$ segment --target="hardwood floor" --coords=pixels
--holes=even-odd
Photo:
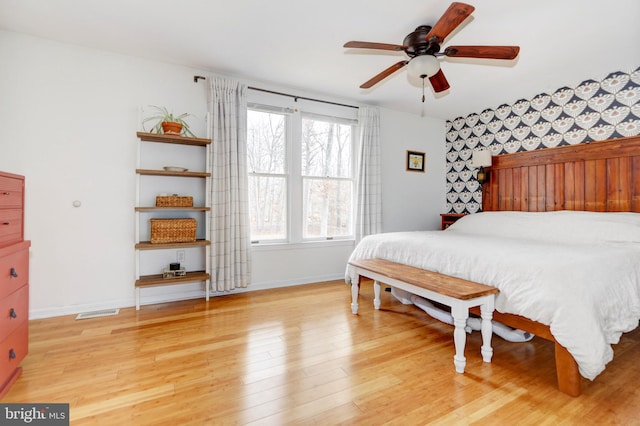
[[[552,344],[537,338],[528,343],[509,343],[494,335],[494,355],[492,364],[483,363],[480,354],[481,337],[479,331],[467,336],[466,373],[454,373],[452,326],[441,323],[414,307],[403,305],[383,291],[381,311],[372,308],[373,291],[370,281],[362,284],[359,315],[350,314],[350,289],[341,281],[308,285],[212,298],[210,302],[196,300],[124,309],[116,316],[82,320],[69,316],[30,321],[30,352],[23,363],[24,373],[1,402],[31,402],[70,403],[71,424],[135,425],[284,424],[319,425],[348,424],[369,425],[476,424],[584,424],[637,424],[640,410],[640,328],[623,336],[615,351],[615,359],[593,383],[584,379],[583,394],[575,399],[556,390]]]

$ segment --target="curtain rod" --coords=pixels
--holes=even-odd
[[[264,89],[248,86],[248,89],[268,93],[294,98],[296,102],[300,99],[305,100],[340,106],[358,109],[360,107],[351,105],[334,102],[295,95]]]
[[[346,107],[358,109],[360,107],[351,105],[334,102],[295,95],[264,89],[248,86],[248,89],[268,93],[294,98],[296,103],[299,99],[329,104],[333,105]],[[207,79],[203,76],[194,76],[194,82],[197,83],[201,79]]]

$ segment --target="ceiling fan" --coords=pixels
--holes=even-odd
[[[519,54],[520,46],[448,46],[440,53],[440,45],[449,34],[469,16],[475,10],[474,6],[454,1],[433,26],[423,25],[418,27],[404,38],[403,45],[357,41],[348,41],[343,47],[350,48],[362,48],[395,51],[403,51],[411,58],[407,60],[402,60],[387,68],[364,83],[359,87],[365,89],[370,88],[395,72],[408,65],[408,70],[410,74],[422,79],[424,88],[424,79],[428,78],[435,92],[441,92],[451,88],[441,69],[437,57],[442,56],[461,58],[505,59],[513,59]]]

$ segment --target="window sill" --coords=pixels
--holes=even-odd
[[[336,247],[354,246],[356,240],[352,239],[342,239],[340,240],[333,240],[315,241],[291,243],[269,243],[255,244],[251,246],[252,251],[266,251],[289,250],[296,249],[294,250],[321,248]]]

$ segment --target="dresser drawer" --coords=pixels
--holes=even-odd
[[[3,340],[0,343],[0,387],[13,374],[27,354],[28,350],[28,321],[21,324],[16,330]]]
[[[5,190],[0,188],[0,208],[11,208],[22,209],[23,203],[23,195],[22,191],[11,191]]]
[[[13,208],[22,208],[23,204],[23,196],[24,180],[20,178],[7,176],[6,174],[0,174],[0,208],[10,207]]]
[[[0,299],[0,341],[7,337],[10,334],[23,322],[28,320],[29,301],[28,296],[29,286],[25,285],[15,292],[3,299]]]
[[[0,299],[3,299],[20,288],[28,283],[29,279],[29,269],[28,265],[29,257],[29,253],[28,249],[30,245],[30,241],[25,241],[9,246],[0,248]]]
[[[17,209],[0,209],[0,245],[3,245],[21,241],[23,238],[23,215],[21,210]]]

